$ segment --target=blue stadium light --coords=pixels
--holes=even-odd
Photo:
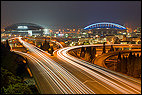
[[[99,28],[114,28],[118,29],[125,30],[126,28],[118,24],[105,22],[100,22],[102,23],[97,23],[89,25],[84,28],[85,30]]]

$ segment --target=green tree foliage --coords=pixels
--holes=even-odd
[[[23,62],[24,58],[21,56],[15,53],[10,51],[7,49],[5,44],[3,43],[1,43],[1,60],[2,58],[1,63],[1,93],[6,94],[17,94],[19,93],[24,94],[22,93],[29,94],[33,94],[28,92],[32,92],[30,90],[30,88],[29,88],[24,84],[22,79],[20,78],[23,73],[25,74],[26,70],[27,71],[25,67],[26,67],[27,63],[24,63]],[[16,76],[18,72],[19,76]],[[17,87],[22,87],[20,88]],[[27,62],[27,58],[26,61]],[[25,88],[27,89],[24,89]],[[19,92],[20,91],[22,92]]]
[[[32,94],[32,93],[29,87],[23,83],[21,78],[16,76],[10,72],[8,70],[1,67],[1,82],[2,80],[1,87],[1,93],[4,94]]]
[[[17,83],[15,84],[11,84],[7,87],[9,88],[4,88],[4,93],[7,94],[32,94],[32,93],[28,86],[22,83]]]
[[[1,69],[1,82],[2,80],[1,84],[2,88],[3,86],[6,87],[11,84],[15,84],[19,82],[21,82],[23,81],[19,78],[21,77],[17,77],[6,69],[5,70],[2,66]]]

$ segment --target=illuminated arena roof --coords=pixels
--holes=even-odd
[[[102,23],[97,23],[89,25],[84,28],[86,30],[90,29],[94,29],[107,28],[111,28],[118,29],[125,30],[126,28],[118,24],[105,22],[100,22]]]
[[[35,30],[44,29],[44,28],[38,25],[31,23],[15,23],[17,24],[13,24],[5,28],[6,31],[13,30]]]

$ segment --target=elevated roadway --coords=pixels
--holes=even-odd
[[[107,84],[109,87],[108,88],[119,90],[120,92],[116,92],[117,94],[121,92],[122,93],[124,94],[124,93],[126,94],[131,93],[135,94],[133,93],[141,93],[141,81],[127,76],[125,76],[116,72],[112,71],[107,69],[94,64],[92,64],[88,62],[82,60],[68,54],[68,51],[73,49],[82,47],[83,46],[76,46],[74,47],[70,47],[64,48],[58,51],[57,52],[57,56],[61,59],[66,61],[72,65],[77,67],[81,69],[90,75],[95,79],[96,78],[100,80],[101,82],[99,83]],[[92,45],[84,45],[83,47],[85,47],[92,46]],[[93,45],[94,46],[103,46],[101,45]],[[113,90],[114,92],[116,91],[114,90]],[[123,46],[122,44],[121,46]]]
[[[89,64],[91,63],[76,58],[68,54],[68,51],[72,49],[82,47],[82,46],[73,47],[69,47],[54,51],[54,56],[51,56],[46,52],[26,42],[19,38],[19,42],[23,43],[24,47],[28,48],[30,52],[30,56],[25,53],[24,57],[25,56],[34,62],[29,63],[32,64],[30,68],[32,69],[32,72],[35,76],[38,81],[39,88],[41,92],[41,94],[140,94],[141,92],[141,81],[122,75],[94,64]]]

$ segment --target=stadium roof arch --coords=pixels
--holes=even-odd
[[[94,29],[107,28],[113,28],[117,29],[126,30],[126,28],[118,24],[106,22],[99,22],[101,23],[97,23],[89,25],[84,28],[85,30]]]
[[[32,30],[45,29],[43,27],[36,24],[30,23],[15,23],[17,24],[13,24],[11,25],[6,27],[5,30]]]

